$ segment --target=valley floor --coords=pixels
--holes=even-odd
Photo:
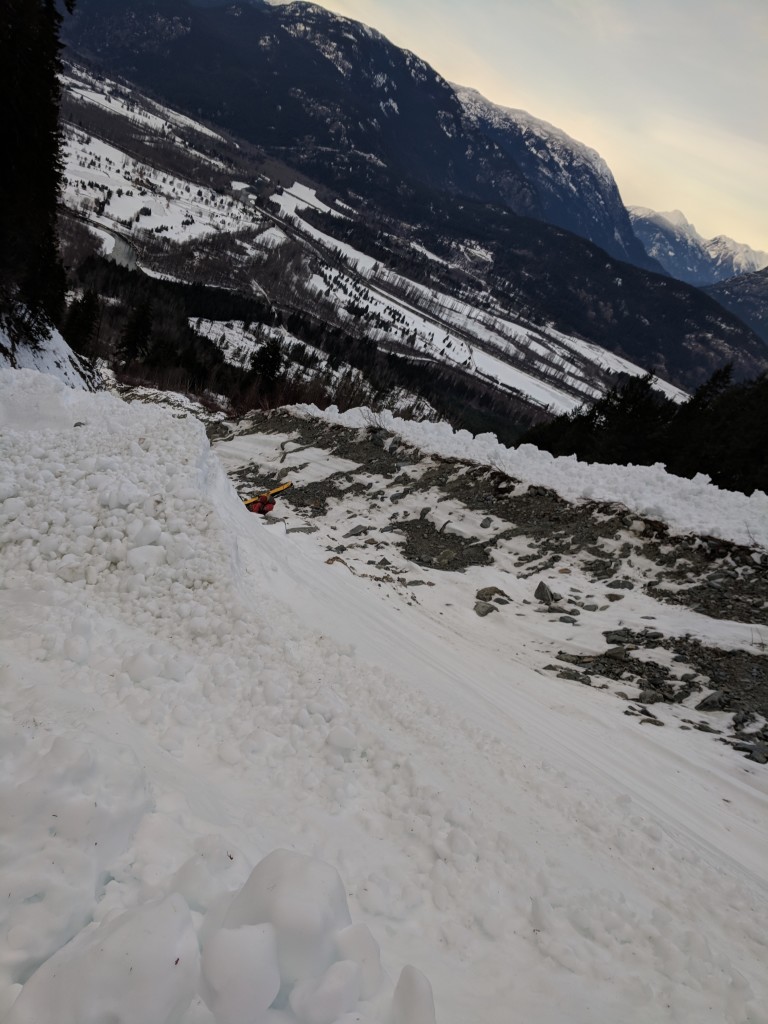
[[[98,1023],[107,996],[85,953],[110,935],[109,979],[121,1024],[149,1024],[121,959],[119,923],[170,905],[188,923],[174,932],[178,953],[144,966],[143,991],[153,995],[157,1024],[234,1024],[238,1013],[210,996],[223,975],[206,958],[206,945],[227,932],[226,909],[258,860],[279,847],[318,857],[339,869],[353,921],[369,926],[391,979],[409,962],[431,979],[439,1024],[717,1022],[768,1023],[765,963],[768,952],[768,770],[759,759],[765,643],[764,544],[745,556],[725,539],[705,572],[689,549],[690,576],[738,575],[725,591],[749,595],[724,619],[670,555],[678,541],[640,515],[597,507],[552,539],[567,504],[544,490],[531,513],[527,486],[493,470],[426,454],[373,422],[345,430],[295,413],[211,428],[214,450],[194,417],[105,395],[76,395],[39,373],[0,373],[0,601],[1,861],[9,895],[0,913],[0,1009],[11,1006],[7,1024]],[[281,960],[281,996],[257,1020],[275,1024],[390,1023],[391,984],[323,1001],[290,996]],[[714,687],[703,647],[741,658],[755,684],[741,689],[718,661],[724,708],[707,714],[695,707]],[[287,476],[295,488],[267,521],[244,510],[225,469],[242,497]],[[429,1024],[429,1007],[418,995],[401,1002],[400,1024]],[[551,604],[534,596],[540,582],[563,597]],[[315,973],[351,953],[340,946]],[[196,961],[195,935],[203,947],[202,983]],[[253,964],[226,982],[236,991]],[[659,586],[679,595],[661,603]],[[669,479],[669,508],[680,511]]]

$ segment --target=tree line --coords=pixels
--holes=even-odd
[[[625,379],[612,388],[605,396],[590,405],[533,428],[521,438],[521,443],[531,443],[556,455],[574,455],[586,462],[645,465],[662,463],[670,473],[690,478],[699,473],[706,474],[720,487],[749,494],[755,490],[768,491],[768,374],[751,381],[734,383],[732,368],[727,366],[716,371],[686,402],[679,404],[666,397],[653,386],[653,374]]]
[[[72,13],[75,0],[4,0],[0,36],[0,94],[4,97],[1,117],[4,152],[0,165],[0,323],[14,350],[18,344],[32,345],[49,334],[51,325],[59,320],[64,308],[65,277],[57,249],[57,207],[62,175],[58,118],[60,93],[57,75],[61,69],[59,32],[64,10]]]

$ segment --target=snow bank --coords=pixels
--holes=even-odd
[[[640,515],[667,523],[674,533],[716,537],[739,544],[768,548],[768,495],[756,491],[750,496],[721,489],[702,473],[689,480],[669,474],[661,464],[650,466],[625,466],[581,463],[575,456],[556,457],[531,445],[507,448],[493,434],[473,435],[465,430],[456,431],[449,424],[400,420],[387,411],[376,415],[384,427],[425,452],[448,458],[458,458],[495,468],[514,478],[532,485],[549,487],[569,501],[587,500],[619,503]],[[371,412],[366,409],[354,409],[340,414],[334,405],[323,412],[314,406],[296,406],[291,409],[295,414],[355,428],[365,428],[371,423]]]
[[[250,801],[261,814],[272,802],[289,820],[301,790],[292,773],[286,740],[306,789],[312,772],[335,771],[336,749],[325,743],[341,710],[298,714],[294,701],[315,661],[314,648],[298,670],[294,633],[281,641],[279,623],[269,627],[251,610],[233,522],[254,525],[223,473],[198,420],[151,404],[130,406],[109,394],[84,395],[36,371],[0,372],[0,862],[5,889],[0,908],[0,1018],[7,1024],[214,1024],[387,1024],[394,999],[405,1020],[434,1022],[434,1008],[423,986],[393,985],[382,968],[378,944],[363,922],[354,925],[338,870],[318,857],[286,849],[274,850],[256,864],[223,834]],[[278,765],[290,781],[287,789],[269,772]],[[338,812],[340,797],[329,784],[329,797]]]

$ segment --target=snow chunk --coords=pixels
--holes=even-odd
[[[407,965],[402,971],[394,995],[392,1007],[392,1020],[398,1024],[435,1024],[435,1012],[433,995],[431,986],[426,976],[413,966]]]
[[[353,1009],[357,1003],[360,992],[360,966],[352,960],[335,962],[321,978],[307,980],[296,985],[291,993],[289,1002],[301,1024],[332,1024],[341,1015]]]
[[[43,964],[27,982],[9,1014],[6,1024],[61,1024],[66,1021],[84,1024],[148,1024],[176,1024],[191,1002],[197,982],[199,966],[198,946],[190,912],[182,897],[175,894],[162,901],[131,910],[97,926],[90,926]]]
[[[334,960],[336,949],[334,932],[351,924],[344,886],[336,869],[321,861],[292,851],[274,850],[256,866],[242,889],[234,898],[224,921],[224,927],[233,928],[269,922],[275,926],[280,971],[283,982],[295,982],[304,977],[321,975]]]
[[[358,923],[350,926],[337,933],[336,939],[339,952],[346,960],[354,960],[361,967],[360,984],[360,996],[364,999],[370,999],[380,990],[385,978],[381,964],[379,946],[366,924]]]
[[[252,1024],[269,1008],[281,989],[274,927],[268,923],[231,929],[221,928],[205,944],[202,956],[202,979],[201,992],[208,1008],[214,1013],[217,1024]]]

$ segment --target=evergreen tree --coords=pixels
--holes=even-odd
[[[756,489],[768,492],[768,374],[751,382],[732,384],[732,367],[726,366],[716,371],[687,402],[677,405],[651,388],[651,376],[632,379],[614,389],[587,408],[557,417],[549,423],[535,427],[520,439],[521,443],[531,443],[556,455],[574,455],[586,462],[650,464],[661,461],[671,473],[687,477],[705,473],[719,486],[749,494]]]
[[[50,323],[59,320],[63,309],[64,274],[57,251],[56,216],[62,173],[58,116],[60,94],[57,74],[61,70],[59,33],[62,17],[55,0],[4,0],[0,17],[0,92],[3,102],[0,124],[6,145],[0,165],[0,318],[14,346],[20,341],[31,343],[48,332]],[[75,0],[64,0],[63,7],[71,13]]]
[[[264,390],[269,392],[273,390],[283,364],[283,354],[280,342],[277,338],[271,336],[258,351],[253,358],[251,366],[252,372],[260,381]]]
[[[93,356],[98,325],[101,317],[101,308],[95,291],[89,287],[81,298],[74,300],[67,311],[62,330],[65,339],[73,349],[86,356]]]
[[[152,334],[153,318],[151,306],[147,302],[143,302],[134,308],[127,321],[118,344],[116,354],[126,367],[138,360],[143,359],[148,353]]]

